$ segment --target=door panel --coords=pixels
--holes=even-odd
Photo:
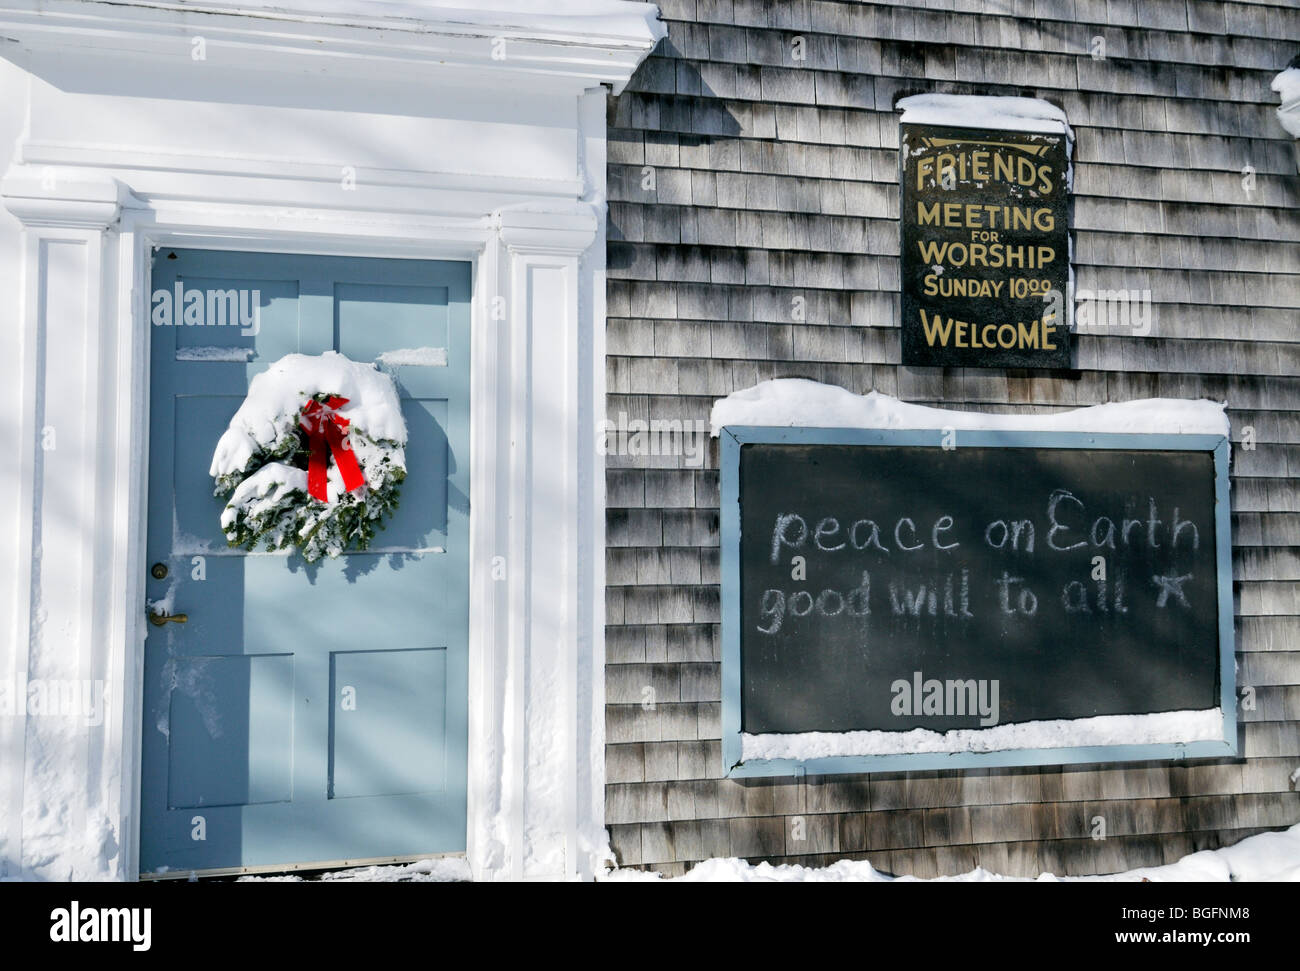
[[[140,870],[223,868],[463,851],[465,843],[468,590],[469,264],[162,249],[155,258],[153,291],[203,291],[204,315],[175,313],[175,326],[152,326],[148,563],[167,565],[167,578],[146,580],[149,599],[189,618],[187,624],[147,625]],[[225,500],[214,497],[208,471],[213,449],[257,373],[288,352],[315,354],[334,348],[359,361],[381,360],[398,382],[409,438],[400,505],[370,550],[308,564],[296,555],[228,549],[218,523]],[[209,308],[229,318],[240,297],[258,309],[255,327],[210,321]]]
[[[448,336],[448,296],[446,288],[429,286],[381,287],[369,284],[338,284],[335,290],[339,351],[354,360],[372,360],[381,353],[399,349],[446,348]]]
[[[445,774],[444,707],[436,701],[445,692],[417,686],[444,686],[446,675],[446,650],[441,647],[428,649],[351,652],[335,652],[332,657],[332,696],[341,701],[332,708],[330,771],[332,798],[424,792],[442,788]],[[401,761],[381,757],[395,745],[405,753]]]
[[[173,553],[225,554],[228,548],[220,523],[220,512],[224,501],[213,498],[213,481],[208,473],[213,451],[211,445],[218,440],[242,402],[243,395],[213,395],[177,394],[172,399],[175,416],[173,428],[179,433],[172,447],[173,457],[170,471],[173,497]],[[214,367],[215,363],[203,362],[197,367]],[[155,401],[154,406],[165,406],[162,402]]]
[[[292,799],[292,761],[293,657],[289,655],[245,655],[175,658],[172,664],[169,722],[168,808],[178,809],[288,801]]]
[[[179,311],[173,302],[176,358],[192,359],[196,350],[201,348],[244,349],[250,358],[254,356],[266,364],[298,349],[300,338],[299,296],[298,281],[294,279],[280,280],[259,278],[251,287],[248,280],[239,278],[191,276],[183,280],[185,291],[195,290],[203,293],[203,324],[186,323],[184,303]],[[228,295],[233,291],[236,296],[234,311],[239,312],[239,291],[255,288],[259,293],[256,334],[243,332],[254,329],[234,325],[235,316]],[[156,275],[154,291],[159,289]]]
[[[385,529],[376,536],[373,548],[377,550],[406,550],[428,548],[444,548],[447,541],[449,486],[451,476],[449,448],[444,430],[449,419],[447,400],[425,399],[403,401],[403,415],[411,438],[405,451],[409,483],[427,483],[427,501],[417,504],[402,503],[392,514]],[[403,497],[407,488],[404,482]]]

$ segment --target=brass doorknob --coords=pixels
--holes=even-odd
[[[183,613],[175,614],[168,614],[164,612],[150,612],[148,615],[149,622],[158,627],[162,627],[169,622],[179,623],[182,624],[188,622],[188,615]]]

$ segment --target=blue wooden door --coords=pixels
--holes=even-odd
[[[146,591],[155,610],[189,619],[146,628],[140,872],[339,862],[464,850],[466,834],[470,269],[463,263],[160,249],[154,257]],[[228,549],[219,524],[225,500],[214,497],[209,467],[214,447],[254,376],[286,353],[318,354],[333,349],[356,361],[380,361],[398,382],[409,436],[400,505],[370,549],[308,564],[298,555]],[[192,312],[163,313],[162,291],[182,296]],[[250,311],[245,320],[230,320],[241,298]]]

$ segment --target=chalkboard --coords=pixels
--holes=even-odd
[[[728,478],[736,508],[723,510],[735,528],[724,532],[724,569],[735,567],[724,626],[736,637],[739,729],[747,734],[972,729],[1025,722],[1217,708],[1222,702],[1224,608],[1230,632],[1231,594],[1223,588],[1226,553],[1219,462],[1226,462],[1226,444],[1212,436],[1192,436],[1201,447],[1190,448],[1176,436],[1046,435],[1039,433],[947,433],[927,433],[873,432],[876,444],[845,442],[846,433],[814,429],[778,429],[775,442],[736,442]],[[933,684],[951,687],[934,697]]]

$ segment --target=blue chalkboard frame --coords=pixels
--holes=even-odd
[[[742,760],[740,648],[740,536],[739,469],[741,446],[754,443],[901,446],[929,446],[942,449],[944,432],[940,429],[914,430],[806,427],[726,426],[720,430],[720,493],[722,649],[722,697],[721,712],[723,773],[730,778],[746,778],[922,770],[1227,758],[1238,756],[1229,471],[1230,443],[1223,435],[961,430],[962,446],[1076,449],[1132,449],[1212,452],[1214,468],[1220,680],[1224,740],[1199,740],[1182,743],[1109,745],[971,752],[836,756],[808,759]]]

